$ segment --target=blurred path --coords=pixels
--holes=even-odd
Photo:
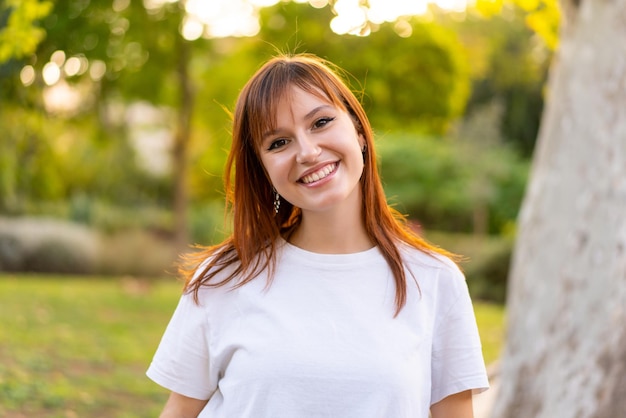
[[[490,416],[493,405],[497,396],[499,385],[499,363],[497,362],[488,367],[488,373],[490,385],[490,389],[473,397],[474,413],[474,418],[489,418]]]

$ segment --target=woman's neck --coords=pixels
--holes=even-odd
[[[364,251],[374,246],[366,231],[365,226],[360,213],[350,218],[344,214],[312,213],[303,214],[301,224],[286,238],[291,244],[308,251],[327,254],[346,254]]]

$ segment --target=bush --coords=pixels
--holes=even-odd
[[[513,247],[513,238],[506,236],[482,236],[466,234],[454,234],[439,232],[427,232],[425,235],[428,240],[456,254],[463,256],[464,260],[459,263],[465,274],[472,298],[502,304],[506,303],[506,296],[509,270]]]
[[[209,201],[202,205],[197,205],[191,209],[189,218],[191,241],[193,244],[206,245],[212,245],[222,241],[232,231],[232,226],[228,223],[228,219],[224,215],[225,205],[223,201]]]
[[[97,235],[86,227],[58,220],[30,218],[0,218],[0,271],[15,271],[48,272],[70,274],[82,274],[94,272],[97,264],[99,244]]]
[[[0,231],[0,271],[18,271],[22,270],[23,263],[23,255],[24,251],[18,238],[12,234],[5,231]]]
[[[474,232],[482,234],[499,234],[515,221],[524,193],[528,168],[528,164],[508,148],[497,143],[487,144],[465,138],[446,138],[426,137],[413,134],[388,134],[377,142],[381,164],[381,172],[388,200],[401,211],[430,229],[460,232]]]
[[[170,236],[159,234],[158,232],[135,228],[127,230],[103,234],[101,238],[101,250],[99,260],[98,273],[108,275],[130,275],[151,278],[159,278],[176,271],[175,264],[177,256],[174,244]]]
[[[473,297],[477,299],[504,304],[506,301],[508,278],[513,246],[509,240],[503,240],[500,246],[493,248],[486,248],[484,252],[469,261],[465,270],[468,280],[468,286]]]
[[[0,217],[0,271],[75,274],[127,275],[147,277],[161,277],[175,270],[176,254],[171,235],[140,228],[117,229],[113,232],[101,232],[82,225],[65,221],[39,218],[12,218]]]

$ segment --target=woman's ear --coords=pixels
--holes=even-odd
[[[362,152],[365,152],[367,148],[367,143],[363,135],[364,134],[359,133],[358,136],[359,142]]]

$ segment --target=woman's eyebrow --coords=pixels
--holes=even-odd
[[[282,129],[278,128],[277,129],[273,129],[262,134],[262,141],[263,141],[269,138],[267,137],[272,137],[280,133]]]
[[[333,106],[324,104],[316,107],[306,114],[303,119],[307,120],[311,118],[321,111],[327,109],[334,109],[334,107]],[[262,137],[262,141],[270,137],[280,133],[282,129],[280,128],[276,128],[263,133]]]
[[[326,108],[330,109],[334,109],[334,107],[329,105],[321,105],[308,112],[304,117],[305,120],[310,118],[320,111],[325,109]]]

